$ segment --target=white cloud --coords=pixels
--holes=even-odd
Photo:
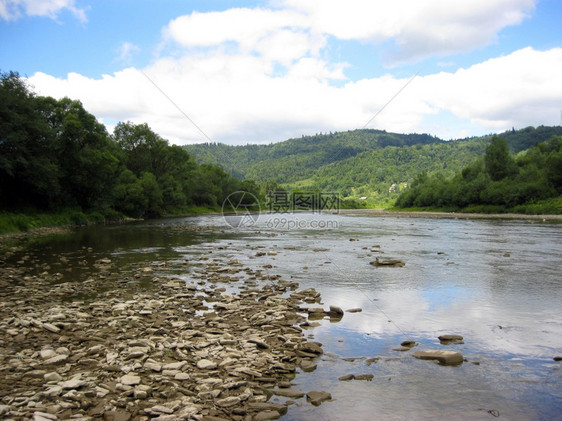
[[[47,17],[52,19],[56,19],[59,13],[65,9],[71,12],[79,21],[83,22],[87,21],[85,10],[77,7],[74,0],[0,0],[0,17],[7,21],[15,21],[25,15]]]
[[[395,0],[391,2],[384,2],[368,0],[349,0],[344,3],[338,0],[283,0],[284,7],[306,14],[311,30],[345,40],[362,40],[374,42],[393,41],[395,48],[385,52],[388,63],[393,65],[403,62],[410,62],[435,54],[439,55],[470,50],[488,44],[496,39],[498,32],[507,26],[519,24],[534,8],[536,0],[457,0],[453,2],[449,0]]]
[[[117,60],[121,62],[126,64],[130,64],[134,56],[141,51],[140,47],[132,43],[124,41],[120,45],[117,52],[118,53]]]
[[[303,134],[360,128],[407,82],[407,78],[397,78],[391,75],[348,82],[336,87],[329,82],[343,77],[343,69],[316,58],[303,58],[295,62],[281,75],[274,74],[270,61],[250,54],[224,55],[217,53],[204,57],[164,58],[143,70],[168,96],[214,140],[229,143],[263,142],[278,141]],[[435,119],[442,113],[453,116],[462,124],[463,129],[486,130],[481,134],[517,127],[558,124],[562,95],[562,48],[543,51],[526,48],[503,57],[495,58],[453,73],[447,72],[417,77],[368,127],[399,132],[420,132],[428,127],[427,119]],[[207,140],[137,69],[129,68],[111,75],[105,75],[100,79],[92,79],[76,74],[70,74],[63,80],[39,72],[29,79],[38,93],[59,98],[65,96],[82,100],[87,110],[103,120],[130,120],[138,123],[146,122],[159,134],[175,143],[201,142]],[[451,137],[451,128],[438,127],[432,134]]]

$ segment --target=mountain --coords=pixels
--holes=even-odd
[[[218,165],[236,177],[262,181],[271,180],[291,188],[337,191],[344,197],[358,198],[367,197],[369,202],[381,202],[397,196],[399,189],[413,180],[418,173],[427,170],[430,174],[440,172],[447,178],[460,171],[477,157],[483,155],[492,135],[447,141],[425,134],[401,134],[375,130],[355,130],[344,132],[307,136],[269,145],[255,145],[233,146],[216,143],[189,145],[184,148],[199,162]],[[507,143],[512,153],[516,154],[550,138],[554,135],[562,135],[562,126],[549,127],[542,126],[509,131],[499,134]]]

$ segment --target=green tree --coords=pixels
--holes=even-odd
[[[507,142],[498,136],[494,136],[486,150],[485,159],[484,157],[486,170],[493,181],[498,181],[508,177],[513,176],[518,172],[514,161],[509,152]]]

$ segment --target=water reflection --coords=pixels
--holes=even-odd
[[[336,305],[344,309],[362,307],[361,313],[346,313],[338,324],[323,319],[319,326],[305,332],[323,343],[326,352],[314,373],[299,375],[294,380],[302,390],[327,390],[335,399],[317,408],[305,403],[295,405],[286,417],[290,420],[405,419],[492,419],[497,410],[504,419],[557,419],[562,411],[561,368],[551,357],[562,354],[562,319],[560,265],[562,254],[562,226],[518,221],[416,219],[351,215],[323,215],[299,213],[302,229],[275,228],[263,215],[251,228],[231,228],[220,216],[210,215],[83,229],[70,238],[34,250],[37,258],[56,262],[62,253],[77,261],[85,258],[91,261],[108,256],[118,265],[147,260],[172,263],[172,274],[194,283],[192,275],[205,267],[183,267],[180,262],[195,260],[202,256],[236,259],[246,267],[298,281],[301,288],[315,287],[322,295],[324,307]],[[419,349],[441,348],[437,336],[444,333],[458,333],[464,336],[464,344],[448,346],[462,353],[470,361],[459,367],[441,367],[392,350],[404,339],[415,339]],[[400,268],[376,268],[368,263],[378,257],[402,259],[407,264]],[[337,377],[350,373],[375,375],[372,381],[339,382]],[[336,228],[315,229],[305,222],[314,220]],[[382,360],[369,366],[363,357],[376,357]],[[277,253],[258,256],[258,252],[271,250]],[[360,358],[354,361],[343,360],[349,357]],[[80,268],[79,276],[88,277]]]

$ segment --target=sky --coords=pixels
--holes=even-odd
[[[533,126],[562,124],[562,4],[561,0],[299,0],[237,1],[207,0],[0,0],[0,71],[18,71],[38,95],[76,98],[110,130],[121,120],[147,124],[157,133],[175,145],[216,141],[229,144],[268,143],[309,135],[366,128],[402,133],[426,133],[449,140]]]

